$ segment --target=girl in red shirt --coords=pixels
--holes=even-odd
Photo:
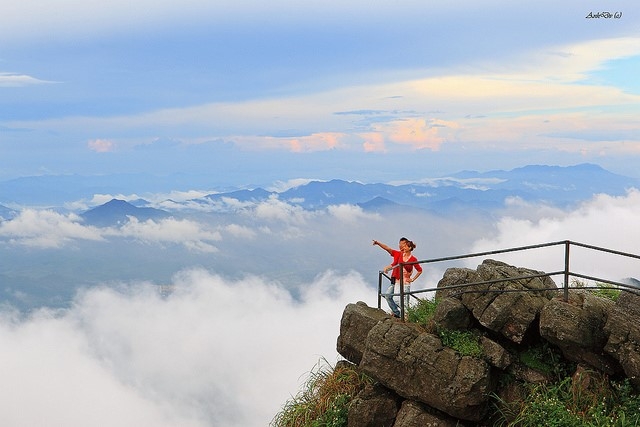
[[[390,254],[393,258],[392,263],[383,269],[385,273],[392,269],[391,282],[384,297],[385,297],[394,317],[401,317],[401,313],[398,307],[399,299],[397,295],[394,301],[395,284],[400,282],[401,269],[399,264],[418,261],[416,257],[412,255],[412,251],[416,246],[413,242],[402,236],[399,242],[399,250],[395,250],[380,242],[373,240],[373,245],[379,246]],[[420,264],[411,264],[409,265],[404,265],[403,272],[403,281],[404,292],[410,292],[410,284],[418,278],[422,273],[422,268]],[[409,303],[409,295],[405,293],[405,302],[404,307],[407,308]],[[416,273],[415,276],[411,277],[415,266]]]

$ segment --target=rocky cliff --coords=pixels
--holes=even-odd
[[[578,378],[594,373],[628,378],[636,386],[640,386],[640,294],[623,290],[615,302],[586,290],[570,290],[569,301],[565,302],[552,279],[536,271],[512,266],[493,260],[485,260],[476,270],[456,268],[448,270],[438,284],[436,298],[439,302],[430,325],[422,325],[393,319],[383,311],[360,302],[348,305],[343,312],[337,346],[338,352],[350,363],[375,380],[375,385],[368,387],[355,398],[349,410],[348,423],[349,427],[491,425],[489,406],[492,395],[507,402],[521,393],[514,384],[550,382],[549,374],[522,363],[520,355],[524,349],[542,345],[552,346],[564,360],[551,363],[571,362]],[[482,356],[465,356],[443,344],[437,330],[458,330],[473,331],[482,349]],[[458,285],[475,282],[485,282],[467,289]],[[540,277],[521,279],[532,274]],[[506,278],[510,280],[502,282],[491,281]],[[503,381],[506,376],[517,381]]]

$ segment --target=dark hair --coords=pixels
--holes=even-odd
[[[405,237],[401,237],[400,240],[406,242],[407,244],[411,249],[412,250],[414,250],[416,247],[415,243],[411,241]]]

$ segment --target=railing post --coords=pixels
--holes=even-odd
[[[404,293],[404,264],[400,262],[400,306],[401,318],[403,322],[405,318]]]
[[[566,241],[565,242],[565,256],[564,279],[564,302],[568,302],[569,297],[568,293],[569,279],[569,267],[570,245],[570,241],[568,240]]]
[[[378,283],[378,295],[377,299],[378,309],[381,309],[381,305],[382,287],[382,280],[383,274],[380,270],[379,272]]]

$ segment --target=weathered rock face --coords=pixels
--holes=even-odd
[[[492,389],[492,379],[490,365],[483,359],[459,356],[454,350],[443,346],[439,338],[415,324],[400,322],[393,319],[377,308],[369,308],[363,302],[349,304],[344,311],[343,319],[369,318],[360,325],[371,325],[370,329],[361,327],[350,330],[351,321],[342,321],[338,350],[344,356],[350,354],[359,360],[358,364],[360,369],[402,398],[423,403],[461,420],[479,421],[484,415],[488,404],[488,396]],[[351,350],[358,347],[357,342],[364,343],[364,350],[362,354]],[[379,319],[382,312],[384,319],[374,324],[374,319]]]
[[[620,370],[619,366],[613,358],[605,353],[603,349],[607,339],[604,329],[608,314],[614,305],[613,301],[598,297],[586,291],[577,290],[571,292],[568,304],[560,299],[554,299],[544,306],[540,314],[540,333],[542,337],[559,348],[566,359],[579,363],[585,363],[598,369],[608,374],[613,374]]]
[[[392,427],[456,427],[460,425],[459,421],[437,413],[428,407],[417,402],[407,400],[404,401],[395,421]]]
[[[485,260],[476,271],[465,269],[448,269],[438,284],[438,288],[458,287],[452,290],[437,291],[436,298],[447,296],[460,299],[465,307],[469,310],[481,325],[488,329],[499,333],[515,343],[520,343],[543,307],[557,292],[547,290],[558,288],[549,276],[524,279],[516,278],[544,273],[538,271],[515,267],[495,260]],[[479,282],[488,282],[508,278],[514,278],[510,281],[476,285],[465,287],[459,287],[468,283]],[[538,292],[521,292],[526,290],[541,290]]]
[[[393,426],[398,412],[401,400],[397,395],[390,390],[381,386],[371,385],[367,385],[363,391],[354,399],[349,409],[348,418],[348,427],[389,427]]]
[[[387,314],[380,310],[372,311],[363,301],[356,304],[349,304],[345,310],[341,320],[340,333],[337,343],[337,351],[348,360],[356,364],[359,364],[365,349],[365,341],[368,333],[377,323],[388,318]]]
[[[640,293],[623,292],[609,312],[605,326],[604,332],[608,337],[604,350],[620,363],[625,373],[636,386],[640,386]]]
[[[433,319],[436,324],[445,329],[452,330],[463,330],[469,328],[472,324],[472,317],[469,311],[459,299],[448,297],[443,297],[440,301],[433,316]]]
[[[438,337],[405,323],[393,321],[384,321],[374,326],[368,334],[364,353],[360,365],[360,369],[405,398],[425,403],[450,415],[460,419],[476,421],[481,419],[486,411],[487,396],[490,391],[491,378],[489,366],[484,360],[470,357],[461,357],[452,349],[443,347]]]
[[[566,359],[579,363],[580,369],[595,370],[606,374],[624,372],[636,385],[640,385],[640,293],[623,292],[616,303],[582,290],[571,290],[569,302],[563,301],[561,292],[547,290],[555,288],[553,281],[541,272],[515,267],[487,259],[476,269],[449,269],[439,283],[436,298],[441,299],[434,317],[435,327],[429,328],[393,319],[383,311],[360,302],[348,305],[343,313],[337,347],[339,353],[376,381],[377,387],[364,392],[355,399],[349,414],[349,426],[386,426],[400,427],[434,425],[449,426],[460,422],[487,425],[491,422],[484,419],[492,392],[502,397],[510,392],[500,388],[496,377],[502,372],[509,373],[520,380],[534,383],[550,381],[548,375],[526,366],[518,360],[517,349],[533,342],[547,343],[559,348]],[[483,353],[482,357],[463,356],[443,345],[439,337],[430,331],[440,329],[472,329],[479,335]],[[487,282],[470,288],[463,286],[472,282]],[[537,279],[521,279],[530,274],[541,274]],[[503,278],[511,278],[502,284],[491,281]]]

